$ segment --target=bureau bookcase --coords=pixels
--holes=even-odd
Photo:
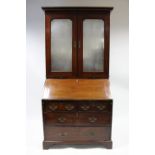
[[[44,133],[43,148],[46,149],[54,147],[55,145],[88,144],[97,144],[107,148],[112,148],[111,132],[112,126],[112,107],[113,101],[110,94],[109,69],[110,24],[110,13],[113,8],[111,7],[43,7],[45,14],[45,31],[46,53],[46,80],[44,86],[44,94],[42,100],[43,128]]]

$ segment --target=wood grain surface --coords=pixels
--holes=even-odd
[[[111,99],[110,90],[110,84],[108,79],[68,79],[48,79],[45,81],[44,88],[44,92],[43,99],[51,100],[52,99],[64,99],[81,100],[85,100],[83,99],[90,100],[98,100],[96,99],[106,100]]]

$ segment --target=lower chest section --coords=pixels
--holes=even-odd
[[[63,101],[59,100],[55,101],[51,100],[45,100],[42,107],[43,113],[44,136],[44,140],[49,141],[93,141],[97,140],[106,141],[111,140],[111,135],[112,113],[112,100],[102,101]]]

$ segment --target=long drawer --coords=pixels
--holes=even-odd
[[[91,101],[88,100],[84,101],[78,101],[62,100],[46,100],[44,101],[43,102],[43,111],[46,112],[73,112],[77,111],[90,112],[96,111],[94,112],[112,112],[112,100],[107,100],[101,101],[103,100]]]
[[[96,141],[94,140],[110,140],[111,138],[111,127],[53,127],[49,126],[44,129],[45,130],[44,134],[45,140],[54,141],[76,141],[81,140],[85,141],[90,140]]]
[[[90,113],[82,112],[78,112],[62,113],[63,112],[55,113],[49,112],[44,114],[44,124],[49,126],[56,125],[64,126],[65,125],[70,125],[75,126],[73,125],[82,126],[94,126],[98,125],[101,126],[110,125],[111,123],[112,114],[108,112],[101,113],[89,112]]]

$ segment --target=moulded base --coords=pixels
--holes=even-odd
[[[99,147],[103,147],[108,149],[112,149],[112,141],[103,141],[97,140],[99,141],[43,141],[43,149],[45,150],[51,148],[65,148],[69,147],[80,148],[86,148]]]

